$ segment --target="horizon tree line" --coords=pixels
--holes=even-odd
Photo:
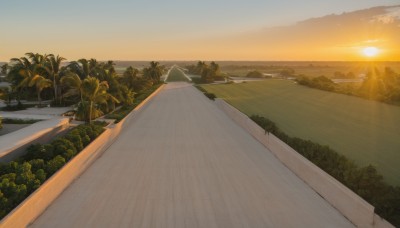
[[[113,110],[119,105],[129,105],[133,103],[135,94],[139,93],[153,85],[161,82],[160,78],[165,71],[165,67],[154,61],[150,62],[148,67],[139,70],[130,66],[121,75],[116,72],[115,65],[113,61],[100,62],[95,59],[80,59],[76,61],[66,62],[66,58],[59,55],[28,52],[23,56],[19,58],[13,58],[7,63],[1,66],[1,73],[6,76],[5,80],[12,85],[7,88],[0,88],[0,98],[6,101],[7,106],[11,107],[11,101],[15,99],[17,102],[16,109],[23,109],[22,98],[31,99],[35,93],[38,104],[38,107],[42,107],[42,99],[52,99],[52,106],[67,106],[72,104],[76,105],[76,115],[78,119],[90,122],[94,119]]]

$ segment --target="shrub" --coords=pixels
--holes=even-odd
[[[55,156],[59,155],[63,155],[64,154],[69,150],[71,150],[76,154],[77,151],[73,143],[67,139],[65,138],[56,138],[51,144],[54,148],[53,152]]]
[[[215,94],[206,92],[206,93],[203,94],[211,100],[215,100],[216,96]]]
[[[30,160],[29,163],[31,166],[32,172],[36,172],[37,170],[44,169],[45,167],[45,163],[43,159],[32,159],[34,160]]]
[[[23,157],[24,160],[40,159],[49,160],[53,158],[54,156],[53,151],[54,149],[52,145],[50,144],[44,144],[46,145],[38,144],[32,144],[27,148],[27,152]]]
[[[56,157],[46,163],[46,172],[51,175],[53,174],[61,168],[66,162],[66,161],[61,155],[57,155]]]
[[[255,71],[251,71],[247,73],[246,77],[255,78],[262,78],[264,75],[260,72],[256,70]]]
[[[44,169],[40,169],[36,171],[35,174],[36,177],[39,181],[40,179],[41,184],[42,182],[43,184],[46,179],[46,171],[45,173]]]
[[[83,149],[83,145],[81,137],[77,131],[75,131],[68,133],[65,137],[65,139],[69,140],[74,146],[75,147],[77,151],[81,151]]]

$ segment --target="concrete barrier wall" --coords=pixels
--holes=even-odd
[[[19,157],[26,153],[26,148],[35,143],[47,143],[53,138],[59,135],[64,133],[68,130],[69,126],[69,118],[54,119],[41,121],[19,130],[2,136],[0,140],[0,162],[8,162],[14,160]]]
[[[17,207],[0,221],[0,227],[26,227],[45,211],[48,206],[77,178],[98,158],[102,155],[105,150],[113,143],[124,128],[128,125],[130,120],[158,93],[161,91],[164,86],[164,84],[133,110],[128,116],[118,123],[107,127],[105,131],[96,139],[51,177],[38,189],[34,192]]]
[[[279,160],[327,201],[354,224],[359,227],[375,227],[379,223],[380,227],[390,227],[384,225],[389,223],[381,219],[375,222],[377,218],[374,212],[374,207],[360,197],[338,181],[318,167],[305,158],[289,146],[272,134],[266,134],[264,130],[247,116],[224,101],[220,99],[216,99],[217,106],[222,110],[233,120],[240,126],[250,133],[253,137],[259,141],[275,155]]]

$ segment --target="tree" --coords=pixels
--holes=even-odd
[[[91,77],[87,77],[82,83],[82,92],[84,99],[88,100],[89,106],[89,113],[88,111],[89,117],[89,123],[91,122],[92,118],[93,109],[97,107],[95,105],[107,103],[108,100],[114,100],[115,102],[119,102],[117,99],[107,92],[108,88],[109,88],[107,82],[104,81],[100,82],[97,78]]]
[[[0,73],[4,75],[7,75],[8,69],[9,67],[7,63],[6,63],[1,66],[1,70]]]
[[[68,97],[78,95],[80,98],[81,103],[83,101],[82,92],[82,81],[78,74],[71,72],[69,72],[65,75],[67,76],[62,77],[60,81],[62,85],[63,85],[69,88],[68,89],[64,96]]]
[[[252,71],[250,71],[246,76],[246,77],[255,78],[262,78],[264,75],[260,72],[256,70]]]
[[[89,60],[85,59],[80,59],[77,61],[72,61],[66,68],[72,72],[77,74],[82,80],[90,76],[95,76],[96,72],[95,73],[96,70],[99,66],[96,60],[94,59]]]
[[[150,66],[146,68],[143,69],[143,73],[144,77],[149,79],[153,80],[153,82],[159,83],[160,81],[160,79],[163,73],[163,68],[159,63],[159,62],[152,61],[151,63],[150,61]]]
[[[200,76],[202,73],[203,69],[207,67],[207,64],[203,61],[198,61],[198,62],[195,69],[195,73],[199,74]]]
[[[38,98],[39,103],[39,107],[41,107],[41,97],[40,95],[43,90],[43,89],[48,88],[52,86],[52,84],[51,80],[47,79],[42,76],[38,75],[36,75],[30,80],[29,85],[30,87],[35,85]]]
[[[48,66],[46,67],[47,71],[52,79],[53,81],[54,95],[54,99],[57,104],[57,96],[59,92],[58,89],[59,81],[60,77],[59,75],[61,67],[62,61],[67,59],[63,58],[65,57],[58,56],[60,55],[55,56],[52,54],[48,56]]]

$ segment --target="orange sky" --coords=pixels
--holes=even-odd
[[[281,3],[272,3],[267,1],[253,0],[245,4],[241,2],[214,2],[208,0],[202,3],[190,1],[186,3],[172,1],[170,5],[156,8],[162,3],[141,3],[141,7],[125,0],[115,5],[103,0],[85,2],[74,8],[68,2],[60,3],[44,0],[42,2],[33,4],[22,9],[17,3],[12,1],[2,5],[0,12],[0,20],[5,21],[0,38],[0,61],[7,61],[11,58],[23,56],[27,52],[32,52],[60,54],[70,60],[81,58],[96,58],[100,60],[273,60],[333,60],[345,61],[375,60],[400,61],[400,6],[387,9],[374,9],[350,13],[344,13],[384,3],[382,1],[369,0],[359,3],[344,1],[333,4],[310,0],[301,3],[285,0]],[[362,49],[369,46],[376,46],[380,50],[377,56],[369,58],[362,54]],[[287,8],[289,2],[294,7]],[[195,12],[191,7],[197,7]],[[386,0],[387,3],[396,1]],[[214,8],[208,7],[213,3]],[[32,10],[37,13],[31,15]],[[312,17],[316,19],[305,20]]]

